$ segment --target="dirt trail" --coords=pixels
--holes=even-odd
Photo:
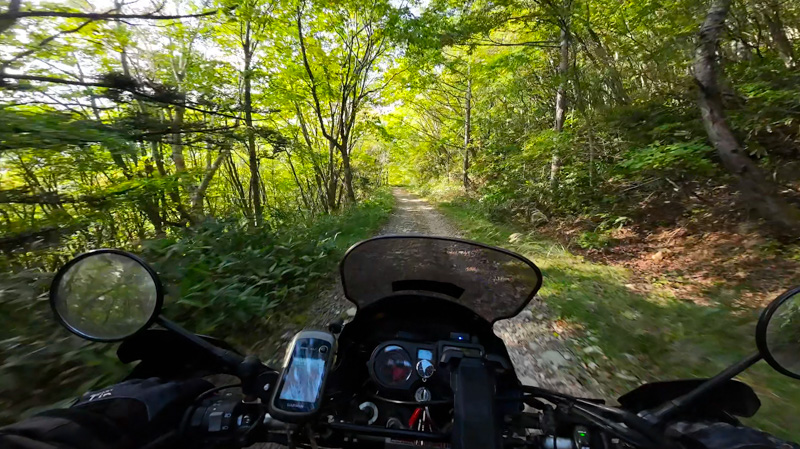
[[[394,188],[392,192],[395,198],[395,208],[389,220],[379,234],[421,234],[439,236],[459,237],[460,233],[454,226],[431,205],[424,200],[400,188]]]
[[[555,329],[548,309],[537,296],[526,309],[514,318],[497,322],[494,327],[495,332],[506,344],[518,376],[523,383],[583,396],[588,395],[591,389],[584,386],[568,371],[571,365],[578,363],[576,358],[566,347],[563,340],[554,335]],[[399,188],[394,188],[393,193],[396,199],[396,208],[381,234],[422,234],[457,237],[462,236],[457,228],[453,225],[429,203]]]
[[[554,324],[547,308],[537,296],[527,308],[514,318],[497,322],[494,326],[495,333],[504,340],[518,376],[523,383],[581,396],[589,395],[592,389],[583,385],[570,373],[570,369],[577,359],[566,347],[563,339],[555,336]],[[393,188],[396,204],[390,218],[378,234],[420,234],[440,236],[461,237],[459,230],[431,205],[422,199],[400,188]],[[307,315],[309,319],[305,328],[322,328],[338,317],[354,313],[355,309],[344,297],[337,275],[337,285],[322,294]],[[294,332],[287,330],[282,339],[285,343]]]
[[[394,188],[392,192],[395,198],[395,207],[386,223],[376,235],[401,234],[420,234],[444,236],[459,236],[458,232],[432,205],[400,188]],[[309,318],[304,327],[309,328],[323,329],[331,322],[340,317],[354,313],[355,309],[353,305],[345,299],[338,273],[337,272],[335,285],[320,294],[318,299],[311,308],[307,314]],[[292,337],[295,331],[287,328],[280,340],[284,343]],[[283,350],[279,350],[278,354],[283,354]]]

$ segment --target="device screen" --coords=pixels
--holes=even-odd
[[[418,349],[417,356],[418,359],[422,359],[430,361],[434,360],[433,359],[433,355],[432,351],[425,349]]]
[[[296,341],[288,365],[284,370],[278,396],[275,400],[275,405],[284,410],[297,413],[312,412],[317,408],[331,347],[328,341],[312,338],[303,338]]]

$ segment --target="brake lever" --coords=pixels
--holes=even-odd
[[[587,398],[580,398],[566,394],[554,392],[537,387],[528,385],[522,385],[521,387],[523,392],[548,399],[554,398],[562,400],[575,400],[588,402],[594,404],[605,404],[605,399]]]
[[[552,408],[552,406],[549,406],[538,399],[532,395],[530,396],[523,396],[521,399],[525,404],[540,410],[544,410],[548,408]]]

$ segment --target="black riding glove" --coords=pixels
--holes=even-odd
[[[101,414],[115,423],[126,436],[138,444],[150,441],[169,431],[177,428],[183,415],[197,397],[207,390],[214,388],[212,384],[202,379],[193,379],[180,382],[174,381],[166,382],[156,378],[130,380],[104,389],[84,394],[72,408]]]
[[[143,380],[131,380],[83,395],[73,407],[66,409],[55,409],[44,412],[20,422],[0,429],[0,447],[15,449],[134,449],[157,441],[157,447],[163,442],[167,445],[171,444],[170,430],[176,430],[186,410],[192,405],[195,398],[214,386],[200,378],[182,382],[165,382],[155,378]]]

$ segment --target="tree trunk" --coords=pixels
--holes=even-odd
[[[325,91],[337,95],[327,95],[321,98],[318,91],[318,82],[308,56],[302,23],[304,5],[297,6],[296,23],[300,54],[308,81],[312,102],[311,106],[317,118],[321,135],[330,142],[330,151],[338,150],[341,156],[343,177],[339,179],[333,173],[333,157],[329,157],[331,172],[328,181],[328,204],[333,209],[342,202],[329,194],[339,189],[339,197],[345,193],[348,202],[352,204],[356,203],[350,153],[356,146],[352,131],[363,103],[382,88],[370,89],[372,78],[370,71],[387,49],[387,42],[384,35],[375,32],[379,25],[370,17],[355,17],[353,24],[355,29],[339,35],[343,53],[339,60],[339,65],[346,75],[333,82],[329,73],[324,70],[324,77],[319,85],[325,87]],[[339,180],[343,184],[338,186]]]
[[[336,195],[338,180],[335,172],[334,147],[333,143],[329,141],[329,154],[328,165],[329,171],[327,191],[327,199],[329,210],[332,211],[336,209]]]
[[[142,199],[140,202],[140,206],[150,222],[153,225],[156,236],[160,238],[165,236],[161,215],[159,210],[157,197],[153,196],[154,197]]]
[[[730,8],[731,0],[714,0],[699,33],[699,40],[694,63],[694,75],[700,91],[699,104],[705,128],[725,168],[736,177],[739,190],[747,204],[754,208],[762,217],[777,226],[782,233],[790,233],[797,229],[800,218],[800,212],[785,201],[779,196],[777,186],[770,182],[754,161],[746,154],[727,123],[724,112],[721,93],[718,83],[717,63],[716,59],[719,36]]]
[[[313,103],[312,107],[317,118],[321,134],[328,142],[328,174],[327,179],[323,178],[321,181],[325,183],[325,201],[329,212],[336,209],[336,193],[338,181],[335,171],[335,166],[334,153],[337,143],[334,137],[328,131],[325,125],[325,121],[322,114],[323,109],[317,90],[317,83],[308,58],[303,34],[302,19],[302,7],[297,8],[296,22],[300,47],[304,68],[308,77]],[[303,117],[298,107],[298,116]]]
[[[325,174],[324,169],[318,161],[314,153],[314,146],[308,131],[308,127],[298,102],[295,101],[294,104],[298,122],[299,122],[303,137],[309,152],[309,158],[315,174],[315,181],[317,188],[317,197],[325,212],[330,212],[329,208],[330,204],[328,200],[327,187],[328,186]],[[308,191],[310,196],[311,189]]]
[[[335,208],[338,209],[340,207],[342,198],[342,193],[344,190],[344,188],[340,188],[339,191],[337,199],[335,204]]]
[[[252,114],[251,77],[252,48],[249,34],[250,32],[248,23],[247,38],[243,46],[245,56],[244,79],[244,99],[245,121],[247,128],[248,149],[250,172],[250,193],[252,197],[254,210],[255,226],[261,227],[263,219],[263,209],[261,195],[259,165],[255,143],[255,136],[253,127]]]
[[[556,96],[556,100],[554,130],[558,133],[562,133],[566,115],[566,93],[567,73],[569,66],[569,30],[566,24],[563,24],[561,32],[560,55],[560,60],[558,68],[558,74],[560,78],[559,85]],[[553,152],[551,163],[550,178],[550,184],[551,190],[555,191],[558,186],[558,178],[561,165],[561,157],[557,146]]]
[[[471,117],[472,95],[471,71],[468,65],[467,76],[467,86],[465,102],[464,137],[463,150],[464,154],[463,163],[463,185],[465,190],[469,190],[470,184],[469,173],[470,163],[469,154],[470,156],[471,133]]]
[[[159,146],[159,142],[155,141],[150,141],[151,149],[151,156],[155,162],[156,166],[158,172],[161,177],[165,177],[167,175],[163,160]]]
[[[353,187],[352,178],[352,172],[350,162],[350,157],[349,152],[347,146],[343,146],[341,150],[343,170],[344,174],[344,180],[348,202],[352,205],[356,204],[356,199]]]
[[[183,151],[182,132],[182,128],[184,120],[185,110],[184,106],[176,106],[172,124],[173,137],[172,140],[172,158],[176,169],[176,173],[182,173],[186,171],[185,161]]]
[[[243,184],[240,180],[238,170],[233,160],[231,152],[228,152],[225,160],[225,164],[228,175],[228,179],[234,190],[238,204],[243,214],[249,221],[252,220],[252,209],[247,200],[245,190]]]
[[[207,189],[216,173],[224,161],[228,156],[230,150],[226,148],[227,149],[222,150],[217,157],[208,168],[201,182],[194,192],[190,201],[190,211],[193,222],[197,223],[204,218],[203,203]]]
[[[765,3],[765,9],[763,14],[768,26],[769,32],[774,46],[784,61],[787,67],[790,67],[794,61],[793,47],[786,34],[784,25],[780,16],[780,4],[774,0],[767,0]]]
[[[175,114],[169,114],[168,117],[172,122],[172,126],[173,134],[171,140],[172,153],[171,155],[175,168],[176,174],[184,173],[186,168],[182,148],[182,138],[180,132],[183,122],[183,113],[185,109],[178,106],[176,106]],[[184,206],[182,202],[180,189],[178,185],[174,185],[169,190],[169,197],[173,202],[176,209],[183,222],[187,223],[191,221],[190,215]],[[180,109],[180,115],[178,112]]]
[[[307,196],[304,188],[299,178],[291,158],[291,154],[288,150],[286,151],[287,161],[289,166],[295,182],[298,187],[303,204],[308,211],[313,214],[314,210],[312,205],[309,200]]]
[[[16,22],[17,18],[11,18],[9,19],[0,19],[0,34],[1,34],[11,27]],[[21,0],[11,0],[9,4],[7,9],[6,14],[13,14],[19,12],[21,4]]]
[[[594,173],[595,169],[594,164],[595,149],[594,145],[593,130],[591,127],[588,132],[589,159],[589,186],[593,188],[594,180]]]

